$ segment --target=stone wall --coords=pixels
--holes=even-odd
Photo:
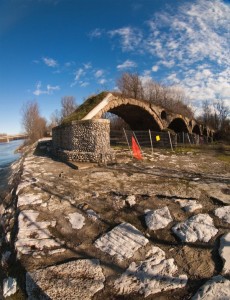
[[[100,161],[113,159],[113,155],[110,148],[110,120],[99,119],[97,120],[88,120],[74,121],[70,124],[66,125],[61,125],[53,129],[52,134],[53,144],[53,148],[54,154],[65,160],[80,161],[87,161],[96,162]]]

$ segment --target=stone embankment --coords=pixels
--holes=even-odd
[[[134,161],[127,151],[116,151],[117,161],[107,165],[101,165],[86,163],[66,163],[52,158],[49,142],[45,141],[28,150],[22,158],[12,166],[12,173],[9,183],[9,194],[4,197],[1,206],[1,265],[4,297],[8,299],[75,299],[157,299],[230,299],[230,221],[229,217],[230,205],[230,166],[214,156],[195,152],[175,153],[157,150],[152,155],[145,153],[143,161]]]

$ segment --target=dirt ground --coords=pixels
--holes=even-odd
[[[144,149],[143,160],[135,160],[127,149],[116,149],[116,161],[100,166],[96,164],[71,162],[67,163],[59,161],[51,157],[41,145],[32,153],[27,154],[27,158],[24,162],[21,181],[30,183],[18,190],[18,198],[30,194],[36,195],[42,200],[39,204],[27,203],[23,202],[21,206],[17,208],[18,212],[33,210],[39,213],[38,222],[54,220],[56,225],[48,227],[52,238],[60,244],[51,249],[45,247],[38,249],[35,244],[27,254],[18,253],[20,268],[28,272],[82,258],[95,258],[99,259],[105,278],[104,288],[96,293],[92,299],[143,299],[143,295],[134,292],[128,295],[118,295],[114,287],[114,281],[127,269],[131,262],[139,262],[144,260],[148,251],[152,245],[160,247],[166,254],[166,258],[173,258],[178,268],[178,274],[185,274],[189,277],[187,284],[184,288],[166,291],[150,295],[145,299],[190,299],[204,282],[215,275],[222,274],[223,262],[219,254],[220,237],[230,231],[230,224],[217,217],[214,212],[217,208],[230,205],[230,152],[228,148],[207,147],[201,148],[179,148],[173,152],[169,150],[155,149],[153,153],[148,149]],[[121,261],[95,247],[94,243],[99,237],[108,232],[122,222],[130,223],[138,229],[149,241],[147,245],[137,250],[131,258]],[[171,231],[174,225],[200,213],[209,215],[213,220],[214,226],[218,229],[218,233],[207,242],[184,242]],[[164,229],[151,230],[146,226],[145,217],[146,210],[155,210],[167,206],[173,219]],[[83,227],[77,230],[73,228],[67,218],[69,213],[77,212],[85,217],[85,222]],[[191,212],[183,210],[178,203],[177,199],[197,201],[203,207]],[[96,221],[86,215],[89,209],[93,210],[99,217]],[[127,200],[128,196],[134,196],[135,204],[131,206]],[[11,275],[18,276],[13,267]]]

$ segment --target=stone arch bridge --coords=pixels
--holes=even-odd
[[[103,153],[110,153],[110,124],[109,120],[102,119],[103,113],[110,112],[122,118],[129,125],[132,130],[147,130],[160,131],[170,129],[177,133],[184,132],[192,134],[203,135],[207,137],[213,137],[213,131],[196,122],[194,119],[190,119],[179,114],[172,113],[164,109],[149,102],[130,98],[126,98],[118,94],[104,92],[96,96],[90,98],[84,103],[73,113],[65,119],[61,125],[53,129],[53,148],[55,153],[65,159],[88,161],[97,161]]]

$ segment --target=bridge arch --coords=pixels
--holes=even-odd
[[[200,126],[197,124],[195,124],[192,130],[192,133],[194,133],[198,135],[202,135],[201,134]]]
[[[109,103],[101,109],[98,113],[93,116],[93,119],[97,119],[101,118],[103,114],[108,112],[116,115],[121,118],[129,125],[132,130],[147,130],[160,131],[163,129],[163,125],[158,113],[150,103],[134,99],[124,98],[111,97]]]
[[[173,130],[173,131],[177,133],[180,132],[189,132],[189,130],[187,126],[187,125],[183,119],[178,117],[178,118],[173,119],[171,122],[168,126],[168,128]]]

